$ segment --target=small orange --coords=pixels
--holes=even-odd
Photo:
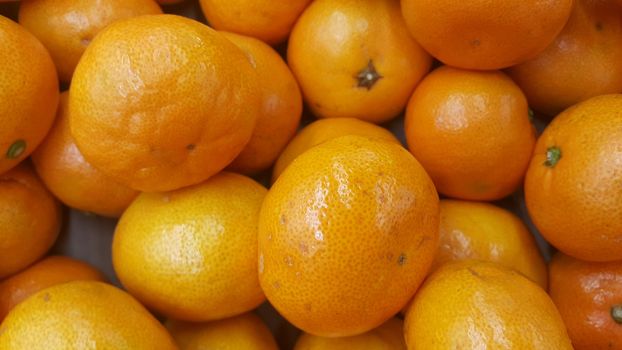
[[[406,350],[406,346],[403,333],[403,321],[396,318],[391,318],[379,327],[365,333],[349,337],[329,338],[315,336],[304,332],[299,338],[293,350],[348,350],[352,349],[363,350]]]
[[[572,349],[571,343],[561,317],[553,302],[542,288],[515,271],[494,263],[474,260],[465,260],[446,264],[427,278],[424,284],[417,293],[411,306],[407,311],[404,329],[408,350],[465,349]]]
[[[288,62],[301,87],[305,100],[313,113],[320,118],[357,118],[376,123],[381,123],[396,117],[404,108],[414,88],[430,68],[431,58],[411,37],[401,16],[399,4],[396,0],[315,0],[300,17],[291,34],[288,46]]]
[[[259,317],[252,313],[247,313],[230,318],[204,323],[193,323],[181,321],[170,320],[165,324],[179,346],[181,350],[196,350],[219,349],[244,350],[278,350],[278,346],[273,336],[268,328],[265,324]]]
[[[60,230],[61,222],[61,207],[51,193],[47,190],[30,165],[25,162],[7,172],[0,175],[0,227],[2,227],[0,235],[0,279],[20,271],[37,260],[48,251],[55,241]]]
[[[217,29],[228,31],[257,38],[271,45],[280,43],[286,39],[299,16],[312,0],[200,0],[201,7],[210,25]]]
[[[302,113],[302,97],[297,83],[287,65],[275,50],[260,40],[231,33],[221,32],[224,36],[235,44],[246,53],[257,72],[262,93],[262,99],[261,112],[250,140],[246,146],[234,161],[230,165],[228,169],[247,174],[252,174],[266,169],[272,165],[283,149],[296,132]]]
[[[390,131],[380,126],[360,120],[352,118],[333,118],[331,119],[323,119],[317,120],[306,126],[293,138],[279,156],[274,166],[272,177],[272,183],[276,180],[288,165],[298,156],[313,147],[324,142],[341,136],[352,135],[365,136],[365,137],[381,139],[399,144],[399,142]]]
[[[466,1],[448,0],[401,0],[402,9],[407,25],[415,39],[430,53],[445,64],[460,68],[490,70],[504,68],[521,63],[536,56],[548,46],[562,30],[569,17],[573,4],[573,0],[505,0],[501,1],[477,0]]]
[[[229,317],[252,310],[266,299],[259,285],[257,267],[257,224],[260,208],[267,190],[250,178],[232,173],[223,172],[201,184],[174,191],[162,193],[141,193],[123,214],[115,230],[112,248],[113,265],[119,279],[128,291],[147,306],[171,318],[192,321],[206,321]]]
[[[262,206],[259,223],[259,280],[268,299],[277,311],[297,327],[310,334],[331,337],[357,335],[379,326],[394,315],[406,304],[426,275],[438,248],[438,197],[432,182],[421,166],[408,151],[392,142],[357,136],[344,136],[326,142],[312,148],[295,159],[272,186]]]
[[[537,143],[525,180],[525,200],[530,217],[545,239],[564,253],[583,260],[594,261],[622,260],[622,161],[622,94],[595,97],[571,107],[560,114],[547,126]]]
[[[59,284],[77,280],[94,280],[105,281],[104,276],[95,268],[81,261],[62,256],[50,256],[32,265],[26,269],[4,280],[0,281],[0,323],[4,319],[11,309],[31,295],[43,289]]]
[[[472,200],[496,200],[511,194],[520,186],[535,143],[535,131],[530,122],[528,108],[525,96],[512,80],[504,74],[497,71],[481,72],[464,70],[443,66],[428,75],[417,88],[409,102],[405,119],[405,132],[410,151],[424,167],[433,180],[439,192],[450,197]]]
[[[153,0],[100,0],[96,1],[86,0],[22,0],[19,9],[19,23],[25,27],[38,38],[49,51],[56,66],[60,79],[65,82],[70,81],[76,66],[85,49],[100,30],[117,20],[129,18],[142,15],[163,13],[158,4]]]
[[[138,194],[138,192],[118,183],[103,174],[86,161],[77,147],[70,133],[69,120],[67,112],[68,93],[61,93],[61,99],[57,118],[52,128],[42,143],[31,156],[35,168],[43,181],[51,192],[66,205],[84,211],[111,217],[118,217]]]
[[[0,175],[15,166],[33,152],[43,139],[53,123],[58,103],[59,95],[58,79],[54,64],[49,54],[41,43],[31,34],[22,27],[9,19],[0,15],[0,61],[2,65],[0,72],[0,136]]]
[[[622,334],[620,330],[622,322],[622,261],[601,263],[597,262],[585,262],[565,255],[558,252],[552,259],[549,265],[550,280],[549,293],[558,308],[567,328],[575,350],[617,350],[622,349]]]
[[[70,126],[77,145],[87,161],[107,175],[132,188],[143,191],[165,191],[199,183],[223,169],[240,153],[250,138],[260,110],[261,101],[256,74],[245,54],[231,42],[218,33],[197,21],[173,15],[151,15],[117,21],[100,32],[87,48],[76,69],[70,89],[69,106]]]

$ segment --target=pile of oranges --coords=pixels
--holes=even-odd
[[[159,0],[0,0],[0,291],[0,349],[298,349],[622,349],[622,1],[608,0],[433,0]],[[110,257],[118,284],[112,283],[98,268],[72,257],[48,254],[66,223],[65,208],[117,219]],[[261,306],[272,308],[281,326],[254,313]],[[292,340],[277,328],[297,329]]]

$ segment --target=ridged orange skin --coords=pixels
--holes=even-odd
[[[67,107],[68,99],[68,92],[63,92],[61,96],[57,117],[48,135],[31,156],[32,161],[39,176],[49,190],[61,201],[68,206],[83,211],[109,217],[119,217],[131,202],[138,194],[138,192],[113,180],[87,162],[78,149],[70,132],[69,120]]]
[[[38,38],[49,51],[57,69],[60,80],[64,82],[70,82],[76,66],[84,51],[91,41],[103,28],[117,20],[146,15],[163,13],[155,0],[101,0],[97,1],[81,0],[22,0],[19,9],[19,23]]]
[[[548,46],[562,30],[569,17],[574,0],[508,0],[492,2],[488,0],[458,1],[454,0],[400,0],[404,18],[412,35],[425,50],[445,64],[464,69],[493,70],[509,67],[526,61],[536,56]]]
[[[170,318],[197,322],[226,318],[252,310],[264,301],[265,297],[259,285],[257,269],[257,224],[260,208],[267,191],[264,187],[247,177],[233,173],[222,172],[201,184],[175,191],[160,193],[141,193],[123,214],[115,230],[112,248],[112,257],[114,269],[123,286],[142,303]]]
[[[26,29],[9,19],[0,15],[0,60],[2,64],[0,71],[0,129],[0,174],[5,172],[14,167],[31,154],[41,142],[52,125],[58,104],[59,96],[58,78],[53,61],[43,45],[31,34]]]
[[[277,44],[286,40],[294,24],[311,0],[199,0],[200,4],[204,14],[211,26],[219,30],[223,30],[254,37],[271,45]]]
[[[0,176],[0,226],[2,230],[0,237],[0,279],[16,273],[33,263],[46,253],[56,240],[61,226],[61,208],[58,202],[46,188],[28,163],[23,163]]]
[[[43,289],[59,284],[79,280],[90,280],[105,281],[104,276],[94,267],[84,262],[67,257],[61,256],[51,256],[43,259],[24,270],[4,280],[0,281],[0,323],[4,319],[9,312],[17,305],[25,299]]]
[[[267,326],[259,317],[252,313],[246,313],[235,317],[204,323],[194,323],[172,320],[167,321],[166,326],[180,348],[182,350],[224,349],[247,350],[279,350],[278,346],[272,334]]]
[[[117,21],[100,32],[87,48],[76,69],[70,89],[69,106],[71,132],[85,159],[105,174],[134,189],[151,192],[172,190],[199,183],[222,170],[239,154],[250,139],[260,108],[261,102],[256,74],[245,54],[226,38],[197,21],[173,15],[152,15]]]
[[[310,334],[329,337],[348,336],[363,333],[379,326],[393,316],[406,304],[426,275],[438,247],[438,196],[431,181],[419,163],[404,149],[395,143],[356,136],[344,136],[326,142],[313,148],[296,158],[273,185],[262,206],[259,223],[259,279],[267,298],[280,314],[297,327]]]
[[[502,72],[496,71],[482,72],[465,70],[444,66],[430,73],[417,88],[409,101],[405,118],[405,134],[409,149],[430,175],[440,193],[453,198],[486,201],[500,199],[514,192],[521,185],[536,139],[535,130],[530,122],[526,98],[516,84]]]
[[[229,170],[246,174],[253,174],[266,169],[271,166],[296,132],[302,115],[302,96],[296,80],[287,65],[276,51],[268,45],[257,39],[226,32],[221,32],[224,36],[235,44],[247,54],[257,73],[262,93],[261,111],[251,138],[242,151],[229,166]]]
[[[532,60],[511,68],[508,72],[525,93],[532,108],[548,116],[554,116],[570,106],[595,96],[622,92],[622,14],[617,4],[610,0],[576,0],[571,16],[563,31],[547,49]]]
[[[0,326],[0,348],[8,350],[28,349],[32,350],[55,349],[121,349],[150,350],[154,349],[173,350],[178,349],[168,331],[144,307],[127,293],[111,285],[96,281],[73,281],[44,289],[33,295],[15,307]]]
[[[575,350],[615,350],[622,349],[622,334],[620,330],[620,323],[612,317],[612,308],[618,308],[622,300],[622,263],[618,261],[602,263],[581,261],[558,252],[552,259],[549,265],[550,280],[549,293],[556,305],[564,321]]]
[[[401,16],[399,4],[392,0],[347,0],[343,1],[315,0],[303,13],[292,31],[288,45],[288,62],[301,87],[307,105],[316,116],[322,118],[356,118],[375,123],[385,122],[397,116],[404,108],[414,88],[430,68],[431,58],[411,37]]]
[[[329,338],[315,336],[304,332],[298,339],[296,344],[293,350],[348,350],[352,349],[363,350],[406,350],[406,346],[403,333],[403,320],[396,318],[392,318],[377,328],[365,333],[349,337]]]
[[[561,317],[553,302],[543,289],[517,272],[494,263],[474,260],[465,260],[446,264],[428,277],[415,296],[414,300],[406,315],[404,330],[408,350],[473,349],[479,348],[492,349],[573,349]]]

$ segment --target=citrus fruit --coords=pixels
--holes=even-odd
[[[379,327],[362,334],[348,337],[330,338],[315,336],[304,332],[299,338],[293,350],[347,350],[351,349],[364,350],[405,350],[406,346],[403,333],[403,321],[397,318],[391,318]]]
[[[353,117],[376,123],[385,122],[397,116],[404,108],[414,88],[430,68],[431,58],[410,36],[401,16],[399,5],[395,0],[350,0],[344,1],[316,0],[305,10],[296,24],[289,39],[287,52],[288,62],[299,83],[308,106],[315,115],[322,118]]]
[[[150,15],[117,21],[100,32],[85,51],[75,71],[70,90],[69,103],[70,126],[77,145],[87,161],[107,175],[132,188],[143,191],[167,191],[201,182],[218,172],[232,161],[250,139],[260,107],[260,98],[256,74],[245,54],[222,35],[197,21],[173,15]]]
[[[377,327],[398,312],[409,300],[427,273],[438,247],[438,197],[432,182],[417,161],[403,148],[395,143],[358,136],[344,136],[326,142],[312,148],[295,159],[272,186],[262,206],[259,222],[259,279],[266,296],[275,309],[295,326],[310,334],[334,337],[360,334]]]

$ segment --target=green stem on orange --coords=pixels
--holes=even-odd
[[[622,305],[615,305],[611,307],[610,312],[611,316],[617,324],[622,324]]]
[[[372,60],[369,60],[367,66],[357,73],[355,77],[357,81],[357,86],[369,90],[372,88],[379,79],[383,78],[377,71],[374,65]]]
[[[10,159],[14,159],[19,157],[25,150],[27,145],[25,140],[20,139],[16,141],[8,148],[8,149],[6,153],[6,157]]]
[[[547,148],[546,156],[546,160],[544,163],[545,166],[550,167],[555,167],[555,166],[559,161],[562,157],[562,153],[560,148],[556,146],[552,146],[552,147]]]

